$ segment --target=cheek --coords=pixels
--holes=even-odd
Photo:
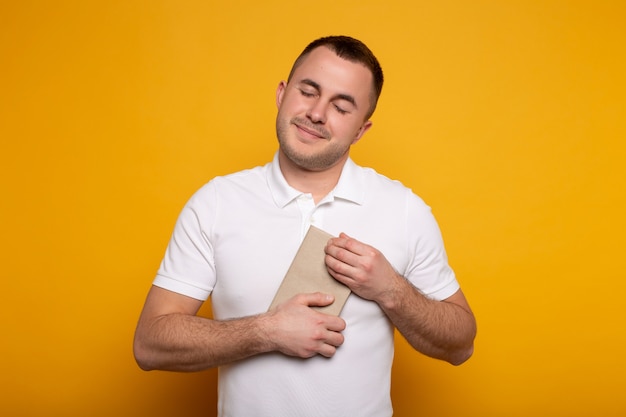
[[[294,94],[290,94],[288,92],[283,95],[283,97],[280,108],[283,108],[290,111],[302,111],[305,105],[305,104],[299,95]]]
[[[356,141],[359,137],[361,130],[361,125],[357,125],[353,123],[345,123],[345,121],[338,121],[334,120],[332,121],[329,120],[327,124],[329,129],[334,133],[336,137],[343,139],[347,141]]]

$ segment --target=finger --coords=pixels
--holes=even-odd
[[[338,332],[329,332],[329,336],[327,338],[325,342],[327,342],[324,344],[330,345],[334,347],[338,347],[342,345],[343,344],[345,339],[344,338],[343,334],[342,334]]]
[[[340,233],[339,237],[331,238],[327,243],[327,247],[335,247],[340,248],[347,249],[348,242],[352,239],[349,236],[344,233]]]
[[[372,247],[363,243],[356,239],[342,232],[337,238],[332,239],[328,242],[327,247],[332,246],[338,248],[343,249],[348,252],[358,256],[362,256],[367,254],[371,252]]]
[[[352,237],[342,232],[339,236],[343,241],[343,247],[347,250],[356,254],[362,254],[367,247],[367,245]]]
[[[346,245],[341,242],[337,241],[336,243],[332,243],[326,246],[325,253],[329,256],[343,263],[348,265],[355,266],[358,262],[359,255],[350,250]]]
[[[341,333],[335,332],[329,332],[327,337],[324,343],[320,344],[317,350],[320,355],[327,357],[332,357],[336,352],[337,348],[343,344],[345,339]]]
[[[326,265],[329,272],[333,277],[337,278],[342,282],[341,277],[350,278],[357,270],[358,260],[356,256],[344,250],[336,251],[332,248],[329,253],[326,255],[325,260]]]
[[[313,293],[302,293],[298,294],[294,297],[300,304],[308,306],[316,306],[321,307],[329,305],[334,302],[334,296],[330,294],[327,294],[319,292]]]
[[[336,352],[336,347],[329,344],[324,344],[319,348],[318,353],[321,355],[329,358],[333,356]]]
[[[345,320],[339,317],[335,316],[329,316],[329,320],[327,322],[326,327],[329,331],[334,332],[340,332],[346,329],[346,324]]]

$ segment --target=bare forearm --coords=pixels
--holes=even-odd
[[[429,299],[420,293],[416,288],[403,278],[400,278],[396,287],[380,305],[399,331],[415,349],[428,356],[446,361],[455,365],[459,365],[468,359],[473,354],[473,343],[476,332],[476,326],[474,316],[468,306],[462,306],[454,302],[460,297],[465,302],[464,298],[460,292],[446,301],[437,301]]]
[[[331,357],[343,342],[342,332],[345,328],[345,320],[321,313],[309,307],[327,305],[333,302],[333,298],[321,293],[299,294],[268,312],[253,316],[220,321],[200,317],[196,315],[201,305],[200,301],[154,286],[149,293],[135,333],[134,350],[136,361],[142,369],[149,370],[195,371],[211,368],[266,352],[277,351],[287,355],[308,358],[317,355]]]
[[[135,355],[141,368],[146,370],[197,371],[211,368],[270,350],[267,342],[262,333],[262,327],[258,316],[226,321],[216,321],[201,317],[182,314],[168,314],[155,319],[138,330],[135,340]]]

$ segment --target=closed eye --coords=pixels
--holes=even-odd
[[[301,84],[296,87],[300,92],[302,96],[307,97],[313,97],[319,94],[319,86],[316,84],[307,80],[304,80]]]
[[[344,115],[342,114],[347,114],[348,112],[348,111],[342,108],[336,104],[334,104],[335,109],[341,114]]]

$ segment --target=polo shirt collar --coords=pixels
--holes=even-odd
[[[339,181],[335,188],[331,193],[334,197],[352,202],[360,205],[363,204],[365,196],[365,181],[363,173],[359,166],[355,164],[351,158],[348,158],[343,168]]]
[[[363,173],[350,157],[348,158],[343,168],[338,184],[325,200],[341,199],[353,202],[357,204],[362,204],[364,200],[365,188]],[[278,157],[278,152],[276,152],[267,172],[267,179],[271,194],[278,207],[284,207],[303,193],[295,189],[288,184],[280,169]]]

